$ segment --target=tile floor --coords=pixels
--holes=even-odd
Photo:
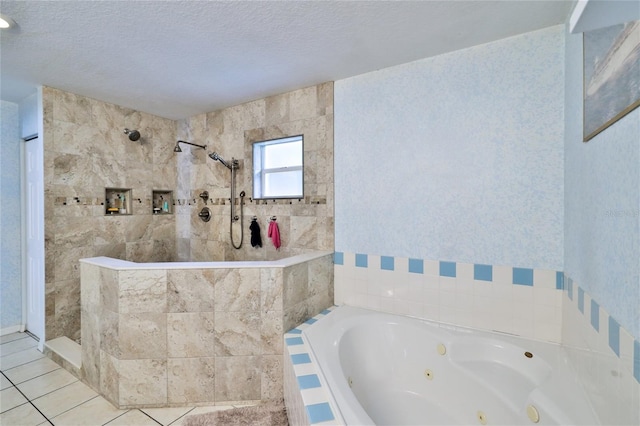
[[[86,385],[37,350],[37,341],[25,333],[14,333],[0,337],[0,425],[15,426],[47,425],[64,426],[95,425],[124,426],[170,425],[175,426],[181,425],[185,415],[232,408],[228,406],[164,408],[119,410]]]

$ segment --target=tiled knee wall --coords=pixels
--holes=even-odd
[[[335,303],[349,305],[481,329],[510,333],[533,339],[560,343],[561,337],[563,272],[553,270],[429,260],[342,252],[336,252],[334,256],[335,294]]]
[[[565,277],[562,331],[563,345],[596,413],[602,424],[640,425],[640,341],[629,333],[582,288],[569,277]]]

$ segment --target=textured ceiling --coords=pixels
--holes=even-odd
[[[326,81],[335,80],[480,44],[565,22],[572,6],[573,1],[358,1],[278,1],[2,1],[0,11],[14,19],[20,27],[0,33],[0,98],[16,103],[33,92],[36,85],[42,84],[168,118],[179,119]]]

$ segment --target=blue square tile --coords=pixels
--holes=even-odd
[[[344,265],[344,253],[342,252],[335,252],[334,255],[334,264],[337,265]]]
[[[313,324],[318,321],[314,318],[311,318],[306,321],[304,322],[307,324]]]
[[[533,286],[533,269],[527,268],[519,268],[513,267],[513,284]]]
[[[439,264],[439,275],[441,276],[452,277],[456,277],[456,263],[454,262],[450,262],[440,261]]]
[[[287,338],[285,339],[286,343],[287,346],[300,345],[304,344],[303,343],[303,341],[301,337],[290,337],[292,338]]]
[[[573,300],[573,281],[570,277],[568,280],[567,292],[568,290],[568,296],[570,300]]]
[[[333,420],[334,416],[328,403],[319,403],[305,406],[311,425],[312,424]]]
[[[584,314],[584,290],[580,287],[578,287],[578,308],[580,311],[580,312]]]
[[[408,262],[408,272],[413,273],[423,274],[424,272],[424,263],[422,259],[412,259],[410,258]]]
[[[591,302],[591,324],[596,331],[599,331],[599,304],[592,299]]]
[[[303,331],[297,328],[295,328],[290,330],[286,333],[289,334],[301,334],[302,332]]]
[[[564,273],[560,271],[557,271],[556,274],[556,289],[559,290],[563,290],[564,288]]]
[[[620,328],[619,324],[609,315],[609,345],[616,355],[620,356],[619,342],[620,338],[619,339]]]
[[[326,315],[330,313],[331,313],[331,311],[327,309],[324,310],[320,312],[320,313],[324,315]]]
[[[380,261],[380,267],[382,270],[386,270],[393,271],[394,269],[394,257],[388,256],[381,256]]]
[[[312,374],[310,375],[298,376],[297,378],[298,384],[300,389],[304,389],[315,388],[322,386],[317,375],[316,374]]]
[[[311,361],[308,353],[303,353],[299,354],[295,354],[291,355],[292,362],[294,365],[297,364],[302,364],[311,363]]]
[[[640,383],[640,341],[636,340],[634,340],[634,344],[633,365],[633,374],[637,382]]]
[[[366,254],[356,254],[355,257],[355,265],[356,267],[360,267],[367,268],[368,266],[368,255]]]
[[[474,264],[474,279],[477,280],[488,281],[492,281],[492,266],[490,265],[478,264]]]

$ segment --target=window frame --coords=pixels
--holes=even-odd
[[[274,199],[299,199],[304,198],[304,134],[295,135],[276,138],[258,141],[252,143],[252,175],[253,199],[261,200]],[[297,143],[299,141],[301,145],[301,165],[270,168],[264,168],[265,158],[265,148],[275,145],[290,143]],[[268,195],[263,194],[266,186],[266,180],[267,176],[285,172],[295,172],[300,171],[301,185],[301,194],[290,194],[278,196]],[[259,180],[260,188],[256,188],[256,180],[258,174]],[[259,161],[256,161],[256,151],[259,150]],[[259,169],[255,169],[257,164],[259,164]],[[257,193],[259,189],[259,196]]]

